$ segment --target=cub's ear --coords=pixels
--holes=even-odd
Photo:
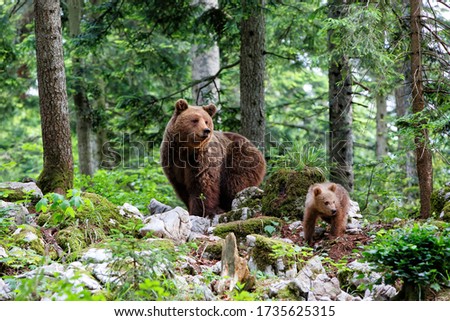
[[[320,187],[316,187],[313,189],[314,195],[315,196],[317,196],[321,194],[322,192],[322,191]]]
[[[183,99],[179,99],[176,103],[175,106],[176,114],[180,114],[184,111],[189,108],[187,101]]]
[[[203,109],[212,117],[214,116],[217,110],[216,106],[214,104],[210,104],[206,106],[203,106]]]
[[[330,191],[335,192],[337,187],[336,184],[335,185],[334,183],[330,185],[329,188]]]

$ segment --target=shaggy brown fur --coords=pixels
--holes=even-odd
[[[331,235],[336,237],[341,236],[345,233],[347,220],[347,215],[350,203],[349,195],[345,188],[338,184],[334,183],[321,183],[310,186],[306,199],[305,206],[305,212],[303,220],[304,238],[309,245],[313,245],[313,239],[316,222],[319,217],[331,225]]]
[[[262,181],[265,174],[265,161],[261,152],[246,138],[236,133],[215,132],[212,117],[216,112],[216,106],[212,104],[205,106],[189,106],[185,100],[181,99],[176,102],[174,113],[166,128],[161,148],[161,160],[164,172],[180,198],[186,205],[191,215],[204,216],[211,216],[231,209],[231,203],[236,193],[249,186],[258,186]]]

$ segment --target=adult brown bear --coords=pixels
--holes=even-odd
[[[265,175],[266,164],[262,154],[247,138],[235,133],[214,131],[212,118],[216,112],[216,106],[212,104],[205,106],[190,106],[184,98],[176,101],[174,113],[166,128],[161,147],[161,161],[164,172],[180,198],[186,205],[191,215],[208,216],[230,210],[232,201],[236,193],[247,187],[260,185]]]

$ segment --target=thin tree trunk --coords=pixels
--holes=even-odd
[[[344,186],[349,192],[353,190],[354,179],[353,168],[353,145],[352,122],[352,88],[351,75],[349,63],[347,58],[342,56],[337,56],[332,53],[335,47],[333,40],[333,32],[331,31],[328,36],[328,46],[329,50],[332,54],[328,75],[329,81],[329,128],[330,128],[328,149],[330,166],[330,180]],[[330,4],[329,18],[338,19],[345,15],[345,9],[346,1],[338,0]]]
[[[406,115],[408,109],[411,104],[411,74],[410,61],[404,65],[406,66],[405,75],[407,71],[408,75],[403,85],[395,90],[396,112],[397,118],[400,118]],[[417,184],[417,172],[415,166],[414,153],[405,147],[403,142],[402,137],[399,136],[397,149],[405,154],[404,174],[405,173],[407,180],[408,187],[412,187],[412,186]],[[408,199],[412,201],[412,195],[408,195]]]
[[[220,70],[220,56],[219,47],[215,41],[211,47],[201,46],[194,46],[192,50],[192,79],[195,81],[214,75]],[[192,91],[194,101],[196,105],[204,105],[210,103],[217,103],[219,99],[220,80],[215,78],[214,82],[208,84],[203,82],[193,86]],[[212,8],[218,8],[219,6],[218,0],[193,0],[191,5],[202,5],[204,12]]]
[[[264,55],[265,49],[265,19],[263,11],[265,0],[241,0],[243,16],[240,26],[241,39],[240,58],[240,94],[241,116],[241,133],[254,143],[258,148],[264,148],[265,128],[264,80],[265,74],[265,59]]]
[[[396,112],[397,118],[405,117],[410,111],[409,109],[412,103],[412,97],[411,90],[412,92],[411,61],[410,57],[405,57],[400,71],[404,76],[405,80],[400,87],[396,88],[395,93]],[[404,154],[404,160],[403,171],[406,176],[406,181],[408,189],[407,196],[408,202],[411,202],[418,197],[413,193],[412,193],[410,188],[418,185],[417,171],[415,165],[414,152],[406,146],[404,141],[401,136],[398,136],[398,145],[397,147],[399,152]],[[402,16],[404,20],[409,22],[410,6],[410,0],[402,0],[401,7]]]
[[[387,107],[387,100],[386,96],[379,94],[376,98],[376,107],[377,111],[376,118],[376,159],[380,161],[387,154],[388,150],[387,135],[387,125],[386,121]]]
[[[421,218],[429,218],[431,211],[431,200],[433,171],[432,166],[432,154],[428,147],[429,141],[428,130],[423,126],[425,121],[421,121],[418,125],[417,131],[415,135],[416,155],[416,164],[419,182],[420,200],[421,204],[420,213]],[[421,45],[421,0],[411,0],[411,63],[412,85],[412,109],[413,113],[421,113],[425,107],[425,103],[423,93],[422,66]]]
[[[94,151],[93,152],[95,140],[92,125],[92,111],[87,96],[85,87],[83,81],[84,77],[83,60],[75,55],[74,54],[72,59],[74,84],[74,92],[73,96],[77,119],[76,125],[78,142],[78,155],[79,169],[81,174],[92,176],[95,170]],[[80,26],[81,22],[83,0],[68,0],[68,12],[70,37],[77,37],[81,32]]]
[[[35,0],[35,20],[36,48],[38,83],[44,158],[44,167],[38,179],[38,185],[44,193],[55,192],[63,193],[73,187],[73,166],[72,147],[69,122],[69,114],[67,97],[61,28],[60,0]]]

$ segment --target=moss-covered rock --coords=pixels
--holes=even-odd
[[[211,260],[221,260],[222,250],[224,242],[224,241],[225,240],[222,239],[215,241],[207,241],[203,252],[203,256]]]
[[[443,211],[446,206],[450,204],[450,183],[447,183],[443,188],[433,191],[431,198],[431,210],[433,215],[439,217]],[[445,215],[445,210],[444,212],[444,217]],[[448,214],[448,209],[447,212]]]
[[[273,226],[276,230],[280,229],[283,222],[281,219],[274,217],[260,216],[262,217],[251,218],[247,220],[241,220],[222,224],[218,224],[213,231],[214,235],[224,238],[228,233],[233,232],[237,238],[243,238],[250,234],[266,234],[265,229],[266,226]]]
[[[229,212],[222,214],[219,218],[219,223],[224,223],[231,222],[239,220],[245,220],[256,216],[261,214],[261,199],[264,192],[257,187],[253,186],[245,189],[239,192],[236,196],[232,203],[232,208]]]
[[[270,271],[277,273],[283,271],[285,271],[290,268],[296,263],[295,250],[295,245],[279,240],[259,235],[254,234],[255,242],[250,252],[250,260],[256,265],[257,269],[265,272]]]
[[[450,222],[450,201],[448,202],[447,202],[439,216],[439,220],[440,219],[446,222]]]
[[[32,201],[37,201],[43,197],[42,191],[39,188],[34,182],[25,183],[15,182],[4,182],[0,184],[0,199],[11,202],[21,201],[25,200]]]
[[[288,169],[280,169],[271,175],[264,187],[264,194],[262,198],[262,210],[263,214],[278,217],[285,217],[299,219],[303,218],[305,199],[309,188],[312,184],[326,181],[322,171],[316,168],[311,168],[307,167],[300,172]]]
[[[13,239],[15,244],[22,248],[26,249],[30,249],[34,251],[40,255],[45,255],[45,244],[43,240],[41,232],[37,229],[29,225],[23,225],[15,231],[13,235]]]

